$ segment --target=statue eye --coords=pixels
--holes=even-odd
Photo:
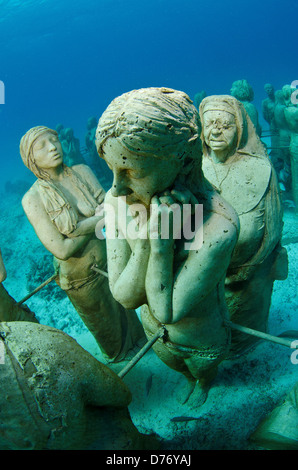
[[[127,170],[127,174],[130,175],[128,176],[134,179],[139,179],[144,177],[142,176],[144,176],[142,171],[132,170]]]
[[[38,142],[36,146],[35,145],[35,150],[40,151],[38,150],[42,150],[45,146],[45,142],[44,140],[39,142]]]

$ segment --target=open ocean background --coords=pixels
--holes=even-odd
[[[297,30],[298,0],[252,0],[248,1],[224,0],[125,0],[0,0],[0,80],[5,84],[5,104],[0,104],[0,153],[1,157],[0,192],[6,182],[24,178],[31,181],[35,179],[23,165],[19,153],[19,140],[31,126],[44,125],[55,128],[58,123],[73,128],[83,147],[87,120],[91,116],[99,117],[113,98],[132,89],[150,86],[166,86],[185,91],[192,99],[197,92],[205,90],[207,94],[229,93],[233,81],[246,78],[253,87],[255,94],[254,103],[259,111],[259,117],[264,130],[268,128],[261,115],[261,102],[265,97],[264,84],[270,82],[278,89],[298,78],[297,55]]]

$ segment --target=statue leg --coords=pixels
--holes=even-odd
[[[86,326],[95,338],[106,360],[111,361],[118,361],[123,360],[129,351],[137,345],[138,341],[145,337],[144,331],[135,311],[125,309],[113,298],[109,288],[108,279],[100,275],[95,277],[92,281],[76,289],[74,288],[66,291],[67,295],[82,319]]]

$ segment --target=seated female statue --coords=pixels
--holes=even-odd
[[[59,285],[66,293],[84,322],[95,338],[104,356],[110,360],[121,360],[144,334],[139,320],[134,310],[125,310],[111,295],[107,278],[91,269],[94,264],[100,269],[106,271],[106,244],[104,238],[98,239],[95,234],[95,226],[104,216],[96,216],[96,208],[104,201],[105,192],[89,167],[81,164],[70,167],[64,166],[62,148],[56,132],[46,127],[39,126],[31,129],[23,136],[20,145],[20,152],[24,163],[36,176],[37,180],[25,195],[22,201],[24,210],[38,237],[43,244],[54,256],[55,263],[59,270]]]
[[[229,348],[230,331],[223,323],[228,314],[224,296],[224,279],[238,235],[238,218],[235,212],[209,184],[203,176],[201,169],[201,152],[199,120],[198,112],[187,95],[182,92],[165,88],[146,88],[126,93],[112,101],[99,120],[96,136],[96,143],[99,155],[103,157],[114,175],[113,187],[107,192],[106,203],[107,256],[111,291],[116,299],[127,308],[141,307],[141,320],[149,340],[164,325],[167,335],[155,343],[153,347],[157,355],[170,367],[187,376],[189,387],[184,397],[188,404],[200,405],[206,399],[211,380],[215,377],[218,365],[226,355]],[[203,203],[203,217],[201,228],[197,223],[191,238],[185,234],[178,236],[179,229],[195,222],[196,208]],[[174,207],[184,209],[187,205],[193,207],[193,214],[187,216],[183,212],[177,224],[172,216]],[[162,229],[162,220],[169,220],[167,237]],[[201,229],[203,233],[203,244],[197,244]],[[129,230],[134,222],[136,231]]]
[[[205,97],[200,106],[200,116],[202,125],[203,171],[206,178],[215,186],[218,191],[236,210],[240,221],[240,234],[228,271],[226,281],[226,298],[232,321],[257,330],[266,331],[274,279],[285,279],[287,275],[287,258],[285,249],[281,249],[280,243],[283,224],[282,220],[283,212],[276,175],[271,163],[250,119],[241,103],[233,97],[226,95]],[[237,332],[232,333],[232,351],[239,352],[254,344],[256,338]]]

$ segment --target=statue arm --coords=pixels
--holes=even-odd
[[[103,220],[104,216],[103,215],[101,216],[95,216],[89,217],[79,222],[78,223],[76,229],[67,236],[70,238],[74,238],[83,235],[94,234],[95,232],[97,223]]]
[[[189,256],[177,272],[174,280],[173,297],[173,304],[172,323],[176,322],[187,316],[188,312],[196,308],[216,287],[219,283],[225,279],[226,274],[237,239],[238,235],[236,228],[227,221],[222,222],[219,230],[213,234],[208,235],[204,233],[204,244],[200,249],[189,251]]]
[[[188,315],[189,311],[193,310],[217,285],[220,281],[224,279],[231,256],[237,240],[237,230],[229,221],[220,219],[220,225],[214,223],[205,229],[204,238],[205,242],[201,248],[197,250],[190,250],[186,259],[173,274],[173,259],[168,252],[167,254],[161,252],[153,258],[154,253],[151,252],[152,259],[149,263],[146,281],[146,289],[149,308],[153,315],[162,323],[175,323]],[[218,217],[214,215],[213,218]]]
[[[26,193],[22,201],[23,208],[27,216],[27,217],[40,241],[45,247],[49,251],[57,258],[62,260],[66,260],[72,256],[88,242],[90,238],[90,234],[86,235],[82,235],[75,238],[68,238],[61,234],[52,222],[49,217],[38,194],[39,193]]]
[[[3,260],[1,252],[1,249],[0,251],[0,283],[1,283],[6,279],[7,275]]]
[[[107,211],[105,219],[106,223],[108,269],[110,290],[117,301],[126,308],[137,308],[146,302],[145,285],[145,277],[147,268],[149,253],[149,244],[147,240],[143,239],[138,239],[132,249],[118,227],[117,218],[117,208],[112,209],[116,199],[108,194],[106,198],[106,203],[111,210]]]
[[[164,250],[156,248],[151,245],[150,257],[148,264],[148,269],[146,277],[146,287],[147,303],[152,314],[162,323],[172,323],[172,311],[173,307],[172,303],[173,293],[173,269],[174,249],[170,246],[166,247]]]

